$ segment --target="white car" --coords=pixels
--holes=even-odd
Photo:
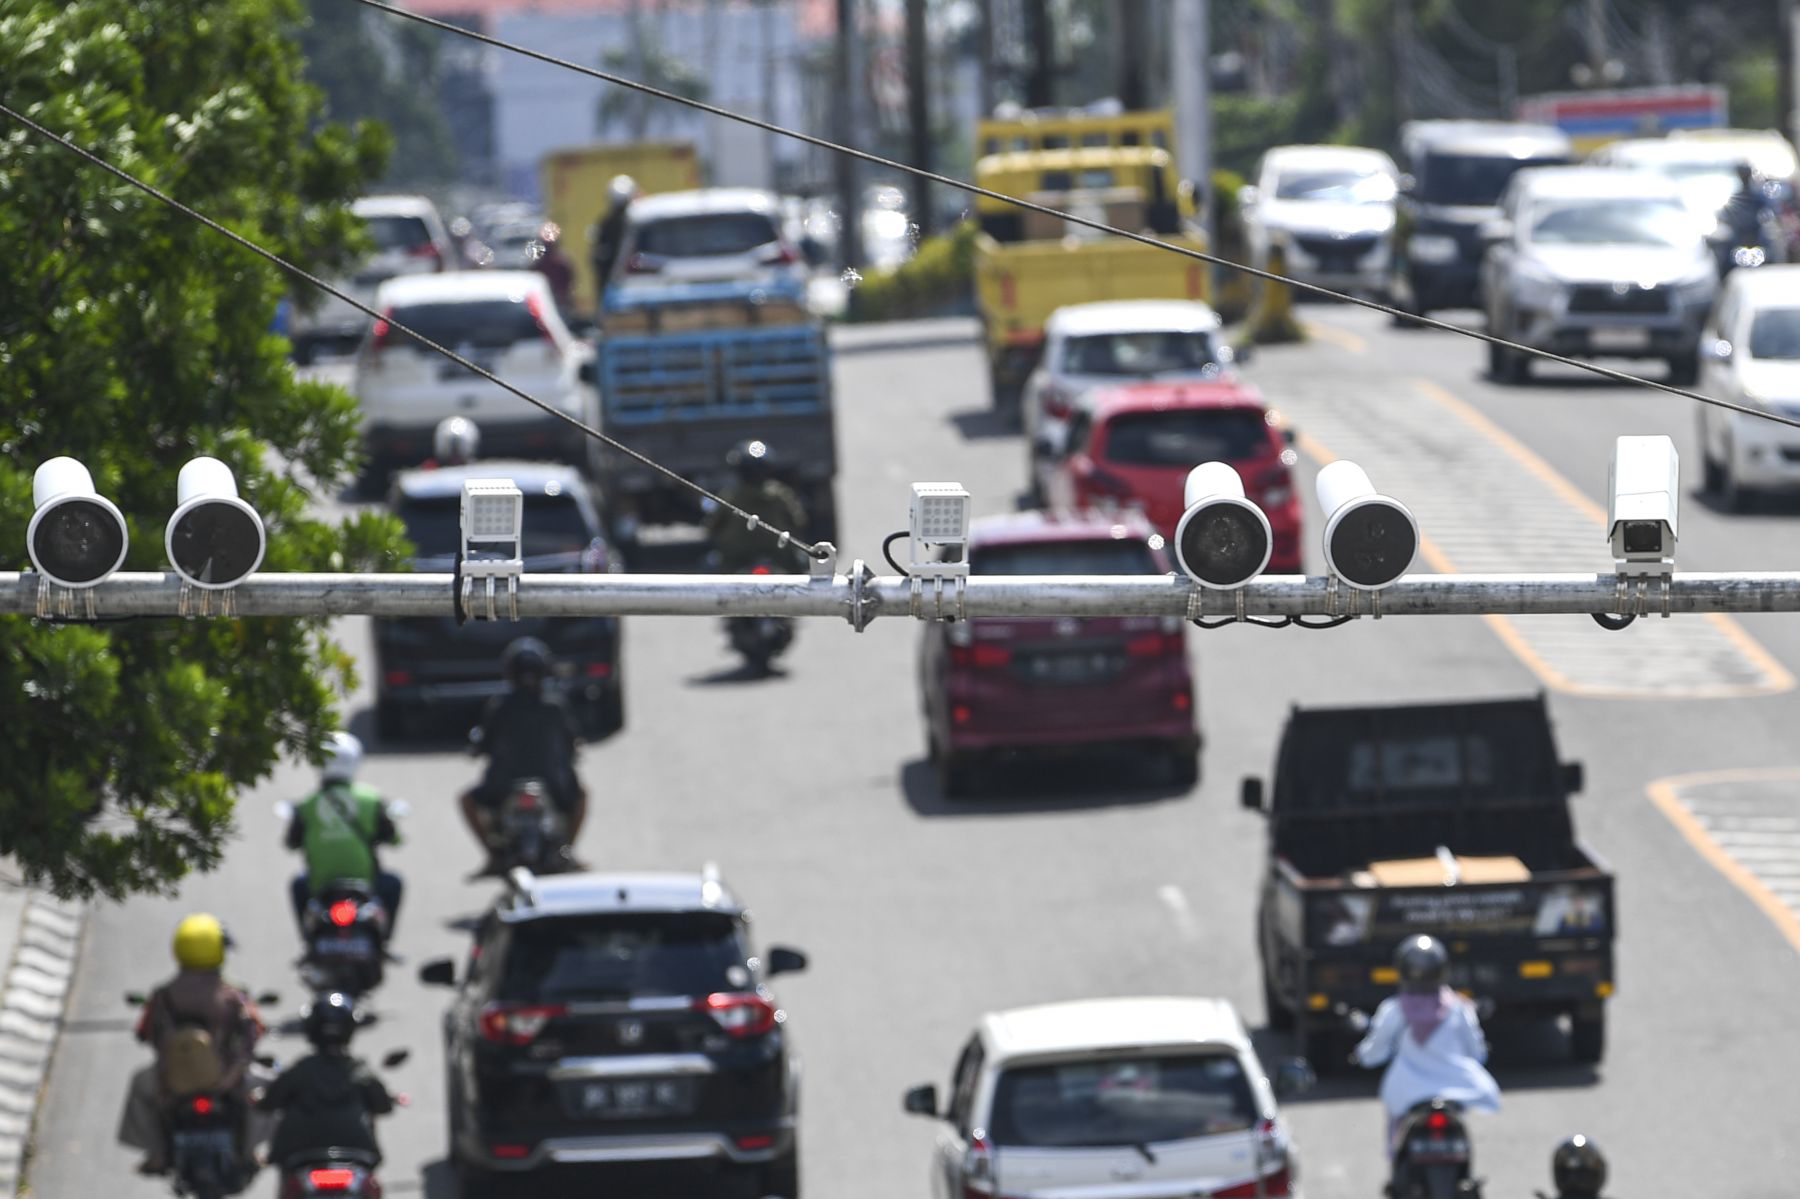
[[[380,195],[358,198],[352,205],[352,214],[361,219],[375,249],[347,278],[335,280],[336,285],[366,304],[372,304],[377,287],[388,279],[403,276],[434,274],[455,269],[456,255],[445,224],[431,199],[413,195]],[[344,353],[354,346],[369,324],[367,316],[360,310],[333,297],[322,295],[313,311],[296,313],[290,332],[298,361],[308,362],[321,346],[341,346]]]
[[[907,1111],[941,1119],[931,1172],[933,1199],[1036,1196],[1102,1199],[1202,1195],[1215,1199],[1279,1199],[1297,1194],[1293,1141],[1240,1018],[1230,1003],[1218,999],[1151,997],[1063,1002],[987,1014],[960,1053],[943,1106],[933,1085],[914,1087],[904,1098]]]
[[[1666,176],[1645,171],[1582,167],[1542,167],[1518,172],[1500,199],[1500,216],[1482,228],[1488,249],[1482,265],[1481,288],[1489,331],[1513,341],[1566,355],[1664,359],[1677,385],[1691,385],[1696,375],[1700,327],[1718,291],[1718,268],[1701,226],[1686,208],[1679,186]],[[1522,382],[1530,375],[1530,356],[1489,343],[1489,372],[1497,381]]]
[[[1701,391],[1721,399],[1792,418],[1800,418],[1800,265],[1770,265],[1731,273],[1723,285],[1718,301],[1701,333]],[[1735,511],[1746,508],[1757,490],[1800,489],[1800,431],[1758,418],[1701,404],[1698,414],[1704,489]]]
[[[582,365],[592,359],[592,349],[573,337],[560,316],[545,277],[536,272],[494,270],[391,279],[378,287],[375,306],[383,315],[455,351],[564,413],[592,423],[598,403],[592,386],[581,380]],[[579,465],[588,461],[585,436],[397,331],[385,319],[374,324],[357,355],[351,389],[361,405],[370,477],[378,480],[394,467],[415,464],[429,457],[434,429],[443,418],[461,415],[474,421],[480,430],[482,456],[557,460]]]
[[[1043,355],[1024,385],[1022,415],[1032,464],[1041,458],[1061,456],[1068,423],[1092,388],[1142,380],[1174,381],[1213,380],[1225,375],[1234,360],[1233,349],[1223,341],[1220,318],[1208,304],[1194,301],[1101,301],[1058,308],[1046,322]]]
[[[1253,264],[1266,269],[1272,247],[1282,248],[1287,273],[1294,278],[1338,290],[1381,295],[1388,284],[1400,173],[1390,156],[1378,150],[1349,146],[1287,145],[1267,150],[1254,175],[1254,187],[1241,190],[1239,199]]]
[[[1589,165],[1641,170],[1664,176],[1678,185],[1683,201],[1704,229],[1710,231],[1719,212],[1739,188],[1738,166],[1752,160],[1750,151],[1742,144],[1722,139],[1643,138],[1618,140],[1596,149],[1588,158]]]
[[[798,299],[804,295],[808,269],[783,232],[784,218],[779,198],[771,193],[745,188],[717,188],[646,196],[631,202],[623,246],[607,288],[609,302],[637,300],[672,287],[717,284],[761,286],[776,294]]]

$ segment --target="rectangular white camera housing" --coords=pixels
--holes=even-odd
[[[516,577],[523,572],[522,551],[523,501],[521,492],[511,479],[472,479],[464,481],[460,509],[463,559],[462,572],[467,577]]]
[[[1671,439],[1663,435],[1617,437],[1609,468],[1609,540],[1619,573],[1635,575],[1667,575],[1673,572],[1675,547],[1678,536],[1679,480],[1679,455]]]
[[[909,573],[914,577],[954,577],[968,574],[966,547],[968,542],[971,510],[971,495],[961,484],[952,482],[915,482],[912,487],[909,517],[910,537]],[[932,561],[931,549],[950,550],[949,561]]]

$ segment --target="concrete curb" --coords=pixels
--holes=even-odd
[[[61,1028],[78,959],[86,908],[23,889],[12,896],[20,911],[12,939],[6,976],[0,987],[0,1195],[16,1195],[23,1179],[24,1162],[41,1091]]]
[[[980,343],[982,335],[980,322],[973,318],[952,317],[905,321],[833,325],[830,330],[831,347],[838,355],[915,348],[920,349]]]

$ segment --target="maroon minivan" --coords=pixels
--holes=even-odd
[[[921,645],[920,674],[930,756],[943,794],[952,798],[969,794],[982,761],[1002,751],[1046,752],[1134,745],[1154,755],[1174,784],[1187,789],[1197,781],[1200,740],[1183,622],[1172,617],[1083,618],[991,618],[927,626]],[[972,575],[1155,575],[1171,570],[1161,539],[1141,513],[1027,512],[980,519],[971,524],[969,553]]]

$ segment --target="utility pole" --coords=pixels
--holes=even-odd
[[[1415,33],[1411,0],[1397,0],[1394,7],[1394,26],[1392,31],[1393,61],[1393,109],[1396,128],[1411,120],[1413,115],[1412,88],[1414,80],[1412,52]]]
[[[1117,0],[1118,32],[1114,44],[1115,88],[1123,107],[1129,111],[1139,111],[1148,107],[1148,80],[1146,68],[1146,48],[1147,0]]]
[[[1783,114],[1787,121],[1790,140],[1800,139],[1800,4],[1793,0],[1782,0],[1780,8],[1781,31],[1780,46],[1780,92]]]
[[[1030,57],[1026,83],[1026,108],[1049,108],[1055,105],[1055,37],[1047,0],[1023,0],[1023,12]]]
[[[859,97],[865,82],[855,68],[857,42],[856,11],[858,0],[836,0],[837,16],[836,54],[834,65],[834,93],[839,100],[833,107],[833,138],[841,145],[857,147]],[[848,272],[863,266],[859,161],[850,155],[838,154],[834,156],[839,218],[839,243],[842,266]]]
[[[761,82],[761,116],[764,121],[773,124],[778,123],[777,91],[778,77],[776,65],[776,0],[762,0],[760,29],[763,54]],[[763,136],[766,184],[769,188],[787,191],[777,169],[777,148],[782,139],[773,133],[765,131]]]
[[[905,16],[906,68],[912,165],[924,171],[934,171],[934,142],[930,116],[928,66],[928,40],[926,16],[926,0],[906,0]],[[931,183],[916,174],[912,179],[912,220],[922,237],[931,235],[935,230],[935,207]]]
[[[979,84],[980,116],[991,117],[997,100],[997,78],[999,67],[996,58],[998,40],[995,35],[995,21],[994,0],[977,0],[978,28]]]
[[[1194,183],[1203,222],[1211,235],[1211,203],[1212,124],[1210,103],[1209,0],[1171,0],[1171,16],[1169,77],[1176,132],[1177,163],[1184,176]]]
[[[1589,63],[1596,86],[1604,82],[1606,64],[1609,57],[1605,18],[1605,0],[1586,0],[1585,21],[1585,38],[1589,55]]]

